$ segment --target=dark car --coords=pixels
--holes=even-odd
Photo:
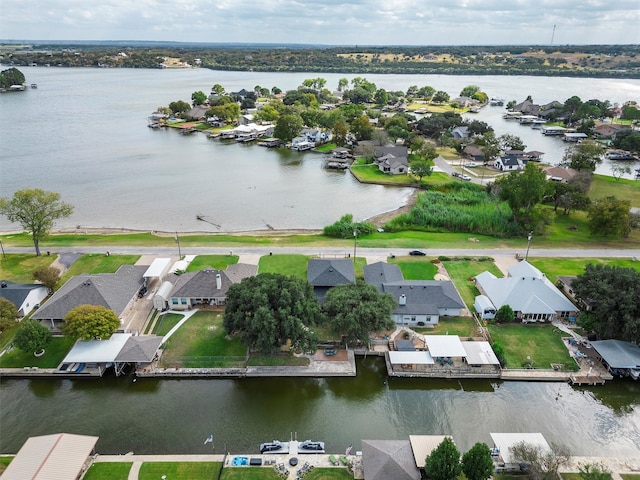
[[[425,256],[426,254],[426,253],[420,250],[413,250],[409,252],[409,255],[414,256]]]

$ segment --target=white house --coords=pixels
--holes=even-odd
[[[16,283],[6,280],[0,280],[0,298],[5,298],[16,306],[18,312],[18,316],[22,317],[28,314],[46,298],[48,294],[48,289],[41,284],[22,284]]]

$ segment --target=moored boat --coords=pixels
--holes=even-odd
[[[302,452],[304,451],[313,452],[324,452],[325,448],[324,442],[318,442],[310,440],[305,440],[298,445],[298,450]]]
[[[260,453],[266,453],[283,452],[285,449],[285,444],[276,440],[271,441],[273,442],[265,442],[260,445]]]

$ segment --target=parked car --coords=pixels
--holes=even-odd
[[[463,181],[471,181],[471,177],[467,175],[463,174],[460,174],[458,178]]]
[[[463,164],[465,168],[466,167],[470,168],[474,168],[478,167],[478,163],[474,162],[467,162]]]
[[[409,255],[414,256],[425,256],[426,254],[426,253],[420,250],[411,250],[409,253]]]

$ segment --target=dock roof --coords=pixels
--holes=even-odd
[[[610,339],[611,340],[592,341],[591,345],[611,368],[632,369],[636,369],[640,368],[640,347],[630,342]]]
[[[499,454],[505,464],[511,464],[516,463],[516,459],[512,455],[510,449],[517,444],[523,442],[540,448],[543,452],[547,452],[551,450],[549,445],[544,437],[541,433],[489,433],[495,445],[499,450]]]

